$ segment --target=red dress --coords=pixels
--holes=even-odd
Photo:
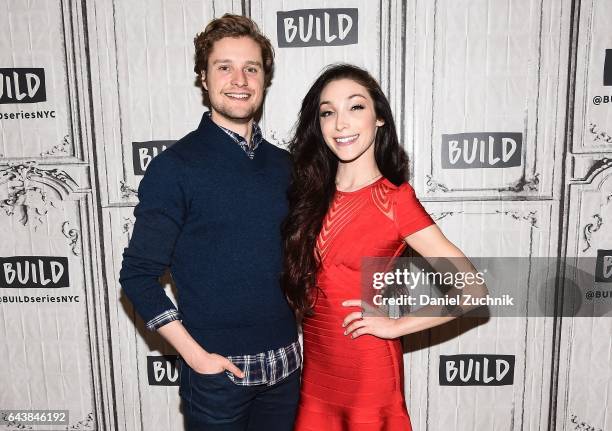
[[[361,259],[365,256],[396,256],[406,247],[403,238],[432,224],[432,220],[417,199],[411,186],[406,183],[398,187],[382,177],[373,184],[353,192],[337,191],[317,239],[317,248],[321,257],[321,267],[316,281],[321,291],[314,306],[314,315],[303,320],[304,361],[300,402],[294,430],[331,431],[381,431],[412,430],[405,403],[403,389],[403,356],[400,339],[385,340],[367,334],[355,339],[343,334],[342,322],[346,315],[358,309],[342,307],[341,302],[361,297],[360,271]]]

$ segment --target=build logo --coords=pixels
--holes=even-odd
[[[14,104],[37,103],[46,101],[45,73],[43,68],[0,68],[0,104]]]
[[[143,176],[147,168],[152,159],[177,141],[172,140],[162,140],[158,141],[132,142],[132,154],[134,175]]]
[[[612,49],[606,49],[605,61],[604,66],[604,86],[612,86]]]
[[[147,356],[147,367],[148,381],[149,385],[160,386],[178,386],[180,381],[179,356],[175,355],[168,355],[152,356]]]
[[[511,355],[481,354],[463,354],[461,355],[441,355],[439,365],[439,384],[442,386],[493,386],[512,385],[514,376],[515,356]]]
[[[11,257],[0,257],[0,288],[65,288],[70,286],[68,263],[68,257],[34,256],[13,256]]]
[[[597,255],[596,266],[595,281],[599,283],[612,283],[612,250],[604,249],[597,249]]]
[[[521,166],[522,142],[522,134],[506,132],[480,132],[473,133],[443,134],[441,148],[441,165],[443,169],[503,168]]]
[[[294,47],[334,46],[358,44],[358,9],[354,8],[335,9],[308,9],[277,12],[277,39],[279,48]]]

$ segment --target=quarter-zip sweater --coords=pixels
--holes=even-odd
[[[257,149],[256,157],[251,160],[239,146],[205,114],[198,128],[167,149],[151,161],[138,188],[139,203],[134,210],[136,220],[128,247],[124,250],[120,281],[123,290],[145,322],[174,307],[157,280],[169,268],[176,286],[178,306],[184,325],[197,342],[208,351],[225,355],[255,354],[289,345],[297,339],[295,318],[280,288],[279,279],[282,264],[280,226],[287,212],[286,192],[290,176],[289,154],[264,140]]]

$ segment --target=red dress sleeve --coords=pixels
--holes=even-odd
[[[394,221],[401,237],[404,238],[435,223],[423,207],[417,198],[414,190],[409,183],[404,183],[396,190],[394,200]]]

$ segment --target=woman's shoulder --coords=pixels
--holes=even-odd
[[[412,186],[408,182],[404,182],[398,185],[395,184],[386,178],[380,183],[379,191],[381,195],[393,200],[397,199],[401,199],[405,197],[410,197],[415,196],[415,192]]]
[[[420,205],[414,189],[407,181],[397,185],[385,178],[374,191],[372,195],[374,201],[377,207],[391,218],[395,218],[397,210],[409,208]]]
[[[394,208],[398,200],[398,196],[406,190],[407,183],[403,183],[399,185],[396,185],[386,178],[383,178],[382,181],[379,181],[372,190],[371,196],[374,203],[381,212],[391,219],[394,219]]]

